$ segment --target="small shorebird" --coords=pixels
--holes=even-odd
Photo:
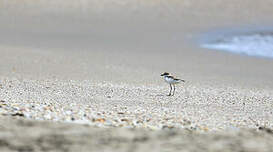
[[[177,84],[181,82],[185,82],[185,80],[183,80],[175,78],[168,73],[166,72],[165,72],[162,74],[160,75],[163,76],[166,83],[167,82],[170,86],[170,91],[168,95],[169,96],[171,96],[172,89],[173,90],[173,94],[174,96],[175,88],[175,84]]]

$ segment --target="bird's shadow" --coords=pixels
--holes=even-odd
[[[159,97],[167,96],[169,95],[160,94],[158,94],[154,96]]]
[[[158,95],[155,95],[155,97],[173,97],[173,95],[160,94],[156,94]]]

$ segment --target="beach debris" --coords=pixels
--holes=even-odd
[[[174,129],[176,127],[169,125],[164,125],[163,124],[162,129]]]
[[[201,130],[206,132],[210,130],[209,129],[207,126],[200,126],[200,128]]]
[[[122,118],[121,121],[125,122],[123,121],[128,122],[129,122],[129,120],[125,118]]]
[[[183,119],[183,121],[181,121],[181,124],[185,126],[190,125],[191,125],[192,122],[186,119]]]
[[[104,123],[106,121],[105,118],[98,118],[96,119],[92,119],[93,122],[97,122]]]
[[[263,131],[264,131],[268,133],[273,134],[273,130],[269,128],[261,126],[257,129]]]
[[[13,114],[10,115],[13,116],[17,116],[24,117],[24,114],[22,113],[17,112]]]
[[[7,106],[7,105],[4,100],[0,100],[0,108],[5,107],[3,106]]]

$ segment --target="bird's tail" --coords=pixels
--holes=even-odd
[[[185,80],[180,79],[181,82],[185,82]]]

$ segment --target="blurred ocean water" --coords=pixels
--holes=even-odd
[[[244,54],[250,56],[256,56],[260,57],[273,58],[273,33],[267,32],[269,33],[257,33],[241,35],[226,36],[226,37],[219,38],[215,40],[201,44],[201,47],[206,48],[218,50],[226,51],[239,54]]]

